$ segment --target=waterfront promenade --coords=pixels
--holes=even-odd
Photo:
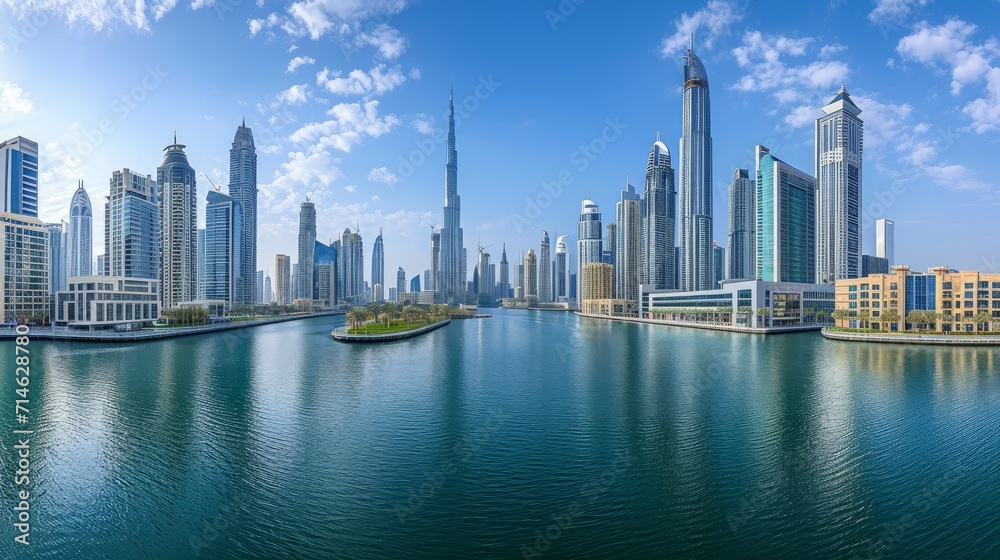
[[[940,334],[880,333],[859,333],[835,331],[825,327],[821,334],[828,339],[842,341],[899,344],[925,345],[975,346],[1000,345],[1000,336],[992,335],[959,334],[945,335]]]
[[[326,312],[306,313],[255,320],[239,321],[191,327],[159,328],[150,328],[127,332],[74,330],[61,327],[32,327],[28,336],[39,340],[65,340],[91,342],[127,342],[153,340],[246,328],[324,316],[343,315],[344,311],[328,311]],[[13,338],[19,336],[14,329],[2,329],[0,333],[0,339]]]
[[[811,324],[780,327],[748,327],[708,323],[701,323],[682,321],[637,318],[615,317],[575,312],[579,317],[598,319],[637,323],[680,327],[712,330],[753,334],[770,334],[789,333],[820,330],[824,327],[820,324]]]

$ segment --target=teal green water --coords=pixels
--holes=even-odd
[[[1000,558],[1000,351],[984,348],[913,347],[832,342],[812,333],[765,337],[599,321],[561,313],[498,310],[490,319],[460,321],[418,338],[381,345],[341,344],[329,336],[342,317],[305,320],[225,333],[127,345],[104,345],[32,341],[31,546],[14,544],[14,421],[13,341],[0,340],[0,426],[3,430],[0,458],[4,519],[0,559],[564,558]]]

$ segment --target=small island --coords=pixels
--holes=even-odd
[[[335,340],[346,342],[379,342],[399,340],[426,333],[449,324],[453,318],[467,318],[475,313],[468,310],[457,309],[446,305],[437,304],[433,305],[389,303],[371,303],[361,307],[355,307],[348,311],[346,316],[349,326],[335,328],[331,334]]]

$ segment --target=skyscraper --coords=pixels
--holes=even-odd
[[[553,301],[552,293],[551,276],[552,270],[551,266],[550,245],[550,240],[547,231],[543,230],[539,256],[538,269],[538,297],[540,302],[549,302]]]
[[[313,295],[314,252],[316,239],[316,220],[315,205],[307,199],[300,206],[298,242],[298,272],[296,280],[297,286],[297,298],[306,298],[311,299]]]
[[[342,300],[346,300],[353,305],[359,305],[365,303],[365,298],[363,256],[363,241],[360,233],[352,233],[349,228],[345,228],[340,240],[340,250],[338,254],[338,275],[343,278],[343,292],[337,295]]]
[[[272,281],[270,275],[265,273],[264,281],[263,286],[263,303],[267,304],[273,302],[274,300],[272,289]]]
[[[620,199],[616,206],[617,233],[616,252],[614,268],[615,286],[615,298],[631,300],[638,302],[639,296],[641,257],[641,226],[640,197],[636,192],[633,186],[626,181],[625,189],[621,191]]]
[[[40,320],[49,313],[50,290],[49,281],[49,248],[48,231],[42,221],[22,214],[9,212],[0,212],[0,315],[3,323],[30,318]]]
[[[510,288],[509,265],[509,261],[508,263],[504,242],[502,251],[499,269],[499,279],[498,279],[500,291],[500,299],[510,297]]]
[[[68,239],[68,260],[69,266],[66,277],[88,276],[92,274],[92,208],[90,200],[83,186],[83,181],[81,180],[71,200]]]
[[[257,289],[254,276],[257,270],[256,263],[256,254],[257,222],[256,218],[257,200],[257,158],[251,129],[245,126],[245,119],[237,129],[230,152],[229,195],[239,202],[242,213],[242,235],[237,263],[237,276],[235,294],[237,304],[246,305],[254,303],[260,299],[255,293]]]
[[[7,212],[37,218],[38,214],[38,143],[19,136],[0,143],[0,164],[2,164],[3,174],[0,180],[0,213]]]
[[[461,225],[460,198],[457,192],[457,159],[453,95],[452,91],[449,101],[449,126],[446,150],[445,200],[443,211],[443,222],[440,232],[441,253],[440,260],[441,278],[437,279],[437,288],[441,293],[442,302],[453,305],[464,303],[464,294],[466,286],[466,279],[462,265],[463,247],[463,231]]]
[[[258,270],[256,273],[256,278],[255,299],[253,303],[258,304],[263,303],[264,283],[264,271]]]
[[[884,258],[887,260],[890,267],[894,265],[894,222],[885,218],[876,220],[876,257]]]
[[[533,249],[529,249],[525,255],[524,260],[524,295],[525,299],[538,298],[538,265],[536,256]]]
[[[406,274],[403,268],[399,267],[397,272],[396,291],[397,295],[406,291]]]
[[[424,280],[424,288],[428,291],[440,291],[438,283],[441,273],[441,238],[440,233],[431,231],[431,266]]]
[[[197,268],[198,272],[197,281],[197,295],[196,299],[201,300],[205,300],[205,273],[206,269],[205,260],[206,247],[205,242],[205,229],[200,227],[197,231]]]
[[[384,253],[382,232],[380,227],[379,233],[374,242],[372,250],[372,265],[371,280],[372,286],[378,285],[385,286],[385,274]],[[374,301],[381,301],[379,298]]]
[[[860,271],[863,131],[863,122],[858,116],[861,112],[842,85],[833,100],[822,108],[824,115],[817,119],[815,129],[816,221],[817,248],[815,277],[817,283],[830,284],[841,279],[858,278]]]
[[[602,263],[602,232],[601,215],[598,205],[588,198],[583,200],[581,204],[581,213],[578,228],[578,263],[577,270],[582,271],[586,265],[592,262]],[[577,294],[581,293],[580,281],[582,275],[578,274],[577,287]]]
[[[62,222],[44,224],[44,228],[47,230],[49,243],[48,248],[49,261],[48,259],[50,302],[49,312],[51,317],[55,317],[55,293],[62,290],[66,290],[67,283],[66,270],[66,236]]]
[[[157,169],[156,191],[159,208],[160,252],[159,264],[160,272],[162,309],[169,309],[180,303],[194,300],[197,295],[198,273],[197,264],[197,193],[195,172],[189,164],[184,150],[185,146],[177,143],[175,134],[173,143],[165,148],[161,164]]]
[[[712,189],[712,140],[711,133],[709,84],[706,70],[700,58],[693,52],[693,35],[691,45],[685,58],[682,122],[682,136],[680,142],[680,204],[681,290],[686,291],[712,289],[713,269],[712,240],[713,236]]]
[[[713,280],[717,288],[720,282],[726,279],[725,272],[726,252],[726,248],[718,245],[717,242],[713,241]]]
[[[776,158],[764,146],[757,146],[757,183],[756,196],[756,274],[758,279],[770,282],[784,282],[815,283],[816,255],[815,178]]]
[[[339,245],[334,243],[329,245],[315,240],[313,255],[313,292],[310,298],[323,301],[325,306],[337,302],[337,254]]]
[[[755,200],[756,178],[751,179],[748,170],[737,168],[734,173],[734,178],[728,189],[728,234],[727,273],[729,279],[756,279],[756,205]]]
[[[566,240],[570,235],[562,235],[557,238],[555,258],[555,268],[554,299],[557,301],[565,301],[569,296],[569,267],[568,254]]]
[[[241,263],[243,235],[243,221],[244,214],[239,201],[230,196],[211,189],[207,195],[205,239],[205,295],[207,300],[223,300],[229,305],[242,305],[237,298],[237,292],[239,285],[243,284]]]
[[[617,224],[612,222],[605,225],[605,234],[603,242],[602,258],[601,262],[614,266],[617,254],[617,239],[618,241]]]
[[[105,204],[105,235],[104,252],[107,269],[99,271],[103,275],[156,280],[159,274],[159,214],[156,196],[156,185],[151,176],[134,173],[127,168],[114,171],[110,180],[109,195]],[[201,263],[202,246],[199,242],[199,264]],[[201,230],[199,230],[199,241],[201,240]]]
[[[421,291],[421,276],[418,274],[413,277],[410,281],[410,291],[415,293]]]
[[[640,276],[639,283],[651,285],[655,289],[673,288],[674,269],[676,265],[673,248],[676,242],[677,196],[673,169],[669,149],[657,138],[650,151],[647,165],[645,187],[641,203]]]
[[[476,271],[478,274],[477,283],[478,305],[491,306],[495,305],[494,288],[495,281],[493,275],[494,268],[491,264],[490,259],[490,254],[484,251],[481,242],[478,249],[478,259],[476,267]]]
[[[288,305],[292,302],[291,285],[291,261],[289,255],[277,254],[275,260],[275,284],[276,282],[275,294],[276,302],[280,305]]]

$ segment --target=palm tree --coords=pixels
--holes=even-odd
[[[991,318],[989,313],[985,311],[981,311],[975,315],[976,330],[979,331],[982,325],[984,331],[988,331]]]
[[[837,309],[831,313],[831,317],[835,322],[838,326],[842,327],[842,322],[849,318],[849,311],[845,309]]]
[[[824,323],[827,316],[827,312],[826,310],[820,309],[816,314],[816,321],[820,323]]]
[[[888,331],[891,330],[891,324],[900,322],[900,315],[897,309],[889,309],[882,312],[881,317],[882,321],[884,325],[884,331]]]
[[[858,318],[862,329],[867,330],[869,327],[869,321],[871,314],[870,309],[861,309],[858,313]]]
[[[761,325],[759,326],[763,327],[767,326],[766,318],[770,313],[770,309],[766,307],[762,307],[755,310],[755,315],[763,320],[760,321]]]

